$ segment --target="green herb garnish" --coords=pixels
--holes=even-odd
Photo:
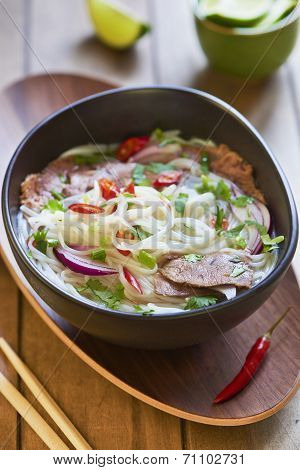
[[[222,228],[223,221],[225,217],[225,211],[221,208],[218,205],[217,207],[217,211],[216,218],[215,229],[217,230],[221,230]]]
[[[47,241],[47,236],[48,230],[42,229],[32,234],[35,242],[34,244],[37,249],[41,252],[46,255],[46,254],[48,247],[54,247],[58,245],[59,241],[55,239],[48,239]]]
[[[106,257],[106,251],[103,249],[96,249],[91,252],[91,256],[92,260],[105,261]]]
[[[109,308],[115,310],[119,308],[120,303],[124,298],[124,288],[122,284],[118,284],[113,290],[104,285],[99,282],[101,281],[94,279],[90,279],[85,285],[78,288],[78,292],[82,293],[85,292],[95,301],[99,301]]]
[[[167,171],[174,170],[174,166],[171,164],[162,163],[156,162],[152,162],[146,166],[146,170],[147,170],[150,172],[157,174]]]
[[[234,277],[234,278],[239,276],[245,272],[246,271],[243,267],[235,266],[231,274],[230,273],[230,277]]]
[[[43,209],[46,209],[53,213],[54,213],[57,211],[67,212],[66,211],[66,210],[61,202],[56,199],[49,199],[47,203],[43,206]]]
[[[203,154],[201,158],[201,162],[200,164],[201,170],[203,174],[208,174],[210,170],[209,167],[209,158],[207,154]]]
[[[146,169],[144,165],[140,164],[136,164],[136,165],[133,170],[132,174],[132,178],[135,185],[142,186],[151,186],[151,181],[147,178],[146,178],[144,174],[145,170]]]
[[[64,199],[64,198],[63,194],[58,192],[54,190],[53,191],[52,189],[51,194],[53,197],[55,199],[59,201],[63,199]]]
[[[92,165],[100,163],[110,157],[105,156],[102,152],[94,152],[96,153],[86,154],[78,154],[73,157],[74,158],[74,162],[78,165]]]
[[[209,192],[213,193],[217,199],[228,201],[231,199],[231,192],[229,186],[223,181],[225,180],[219,180],[216,186],[213,184],[211,179],[206,175],[201,175],[201,179],[202,185],[195,188],[197,192],[201,194]]]
[[[279,248],[278,245],[280,243],[284,241],[285,237],[281,235],[282,236],[278,236],[272,239],[271,238],[269,234],[265,234],[267,235],[261,235],[261,239],[264,245],[263,252],[269,252],[274,250],[275,249]]]
[[[180,193],[175,201],[175,209],[179,214],[183,216],[185,208],[185,206],[189,196],[185,193]]]
[[[221,199],[227,201],[229,201],[231,198],[231,192],[229,186],[223,181],[225,180],[219,180],[215,189],[214,193],[217,199]]]
[[[204,296],[200,297],[193,297],[189,298],[184,308],[186,310],[191,310],[198,309],[212,305],[216,304],[218,299],[216,297],[208,296]]]
[[[156,265],[156,258],[145,250],[141,250],[138,255],[137,258],[140,263],[150,269],[153,269]]]
[[[135,226],[134,229],[135,232],[134,233],[136,237],[140,240],[143,240],[147,238],[152,235],[152,234],[146,231],[139,226]]]
[[[153,309],[147,309],[149,310],[144,309],[140,306],[138,305],[134,305],[134,309],[137,313],[141,313],[142,315],[146,315],[144,316],[150,315],[156,311]]]
[[[235,198],[236,199],[232,199],[231,198],[230,203],[237,207],[243,208],[247,206],[248,204],[252,204],[254,202],[254,198],[244,195],[242,195]]]
[[[63,174],[59,174],[58,177],[62,183],[66,183],[67,179],[66,175]]]
[[[203,255],[197,254],[187,254],[189,255],[184,255],[184,259],[190,263],[196,263],[197,261],[201,261],[204,257]]]

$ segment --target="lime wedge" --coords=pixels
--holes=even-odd
[[[222,25],[231,26],[249,27],[254,25],[266,15],[272,6],[273,0],[199,0],[199,6],[201,15],[205,17],[209,20]]]
[[[263,27],[268,27],[274,24],[287,16],[296,8],[298,1],[296,0],[276,0],[273,4],[268,13],[256,26]]]
[[[97,35],[103,43],[114,49],[126,49],[132,46],[136,41],[150,30],[150,25],[138,19],[129,11],[125,10],[123,6],[116,3],[109,3],[104,0],[88,0],[88,4],[91,17],[94,24]]]

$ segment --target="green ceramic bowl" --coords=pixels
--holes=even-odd
[[[212,66],[221,71],[239,76],[253,78],[261,78],[271,74],[273,72],[285,62],[295,46],[299,27],[299,15],[296,11],[265,31],[258,28],[234,28],[224,27],[211,22],[201,17],[197,9],[198,0],[194,2],[194,16],[199,40],[203,50]]]

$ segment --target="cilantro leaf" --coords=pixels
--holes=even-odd
[[[216,197],[216,199],[221,199],[227,201],[229,201],[231,198],[231,192],[229,186],[223,181],[225,180],[219,180],[214,192]]]
[[[96,279],[91,279],[78,291],[81,293],[86,291],[92,300],[99,301],[109,308],[115,310],[119,309],[120,302],[124,297],[124,288],[122,284],[118,284],[113,290],[104,285],[100,283],[100,281]]]
[[[245,224],[248,226],[252,226],[256,227],[260,235],[266,235],[267,233],[267,228],[264,226],[255,221],[251,220],[245,220]]]
[[[203,296],[199,297],[193,297],[189,298],[184,308],[186,310],[191,310],[198,309],[212,305],[216,304],[218,299],[216,297],[210,296]]]
[[[49,230],[41,229],[34,233],[33,234],[34,242],[34,246],[41,252],[46,255],[48,247],[54,247],[58,245],[59,241],[55,239],[51,239],[47,240],[46,238],[48,231]]]
[[[212,183],[210,178],[206,175],[201,175],[201,186],[196,186],[196,188],[197,192],[201,194],[209,192],[215,193],[215,187]]]
[[[222,228],[223,221],[225,217],[225,211],[221,208],[218,205],[217,207],[217,211],[216,218],[215,229],[217,230],[221,230]]]
[[[132,175],[132,179],[135,185],[140,186],[151,186],[151,183],[149,179],[144,175],[145,169],[146,169],[144,165],[140,164],[136,164],[133,170]]]
[[[185,260],[189,262],[190,263],[194,263],[198,261],[201,261],[204,257],[203,255],[197,254],[187,254],[189,255],[184,255]]]
[[[269,234],[265,234],[267,235],[261,235],[261,239],[264,245],[263,252],[268,252],[273,251],[273,250],[278,248],[278,244],[284,241],[285,237],[281,235],[282,236],[278,236],[272,239],[271,238]]]
[[[230,277],[234,277],[234,278],[239,276],[245,272],[246,270],[241,266],[235,266],[231,274],[230,273]]]
[[[218,234],[227,238],[231,247],[239,249],[245,249],[247,245],[247,244],[246,240],[242,237],[240,235],[241,231],[245,228],[245,224],[241,224],[229,230],[223,231],[222,231]]]
[[[56,199],[49,199],[47,203],[43,206],[43,209],[46,209],[53,213],[54,213],[57,211],[61,211],[66,212],[66,210],[61,202]]]
[[[207,154],[203,154],[201,158],[201,162],[200,164],[201,170],[203,174],[208,174],[210,170],[209,167],[209,158]]]
[[[232,199],[231,198],[230,203],[237,207],[242,208],[246,207],[248,204],[252,204],[254,202],[254,198],[250,197],[246,195],[242,195],[235,198],[236,199]]]
[[[198,193],[202,194],[207,192],[211,192],[215,195],[216,199],[220,199],[225,201],[229,201],[231,198],[231,192],[229,186],[222,179],[218,181],[217,185],[213,184],[211,179],[206,175],[201,174],[201,179],[202,185],[195,188],[196,189]]]
[[[150,315],[156,311],[153,309],[144,309],[139,305],[134,305],[134,310],[138,313],[142,313],[140,314],[147,316],[145,315]]]
[[[189,196],[185,193],[180,193],[175,201],[175,210],[181,215],[183,215],[184,214],[185,206]]]
[[[136,235],[139,240],[143,240],[147,238],[152,235],[152,234],[146,231],[139,226],[135,226],[134,228],[135,232],[134,234]]]
[[[174,166],[171,164],[156,162],[152,162],[146,166],[146,169],[151,172],[157,174],[161,173],[165,171],[174,170]]]

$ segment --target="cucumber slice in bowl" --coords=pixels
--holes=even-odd
[[[272,6],[273,0],[200,0],[199,5],[199,11],[202,16],[215,23],[231,27],[250,27],[255,25],[266,16]]]

